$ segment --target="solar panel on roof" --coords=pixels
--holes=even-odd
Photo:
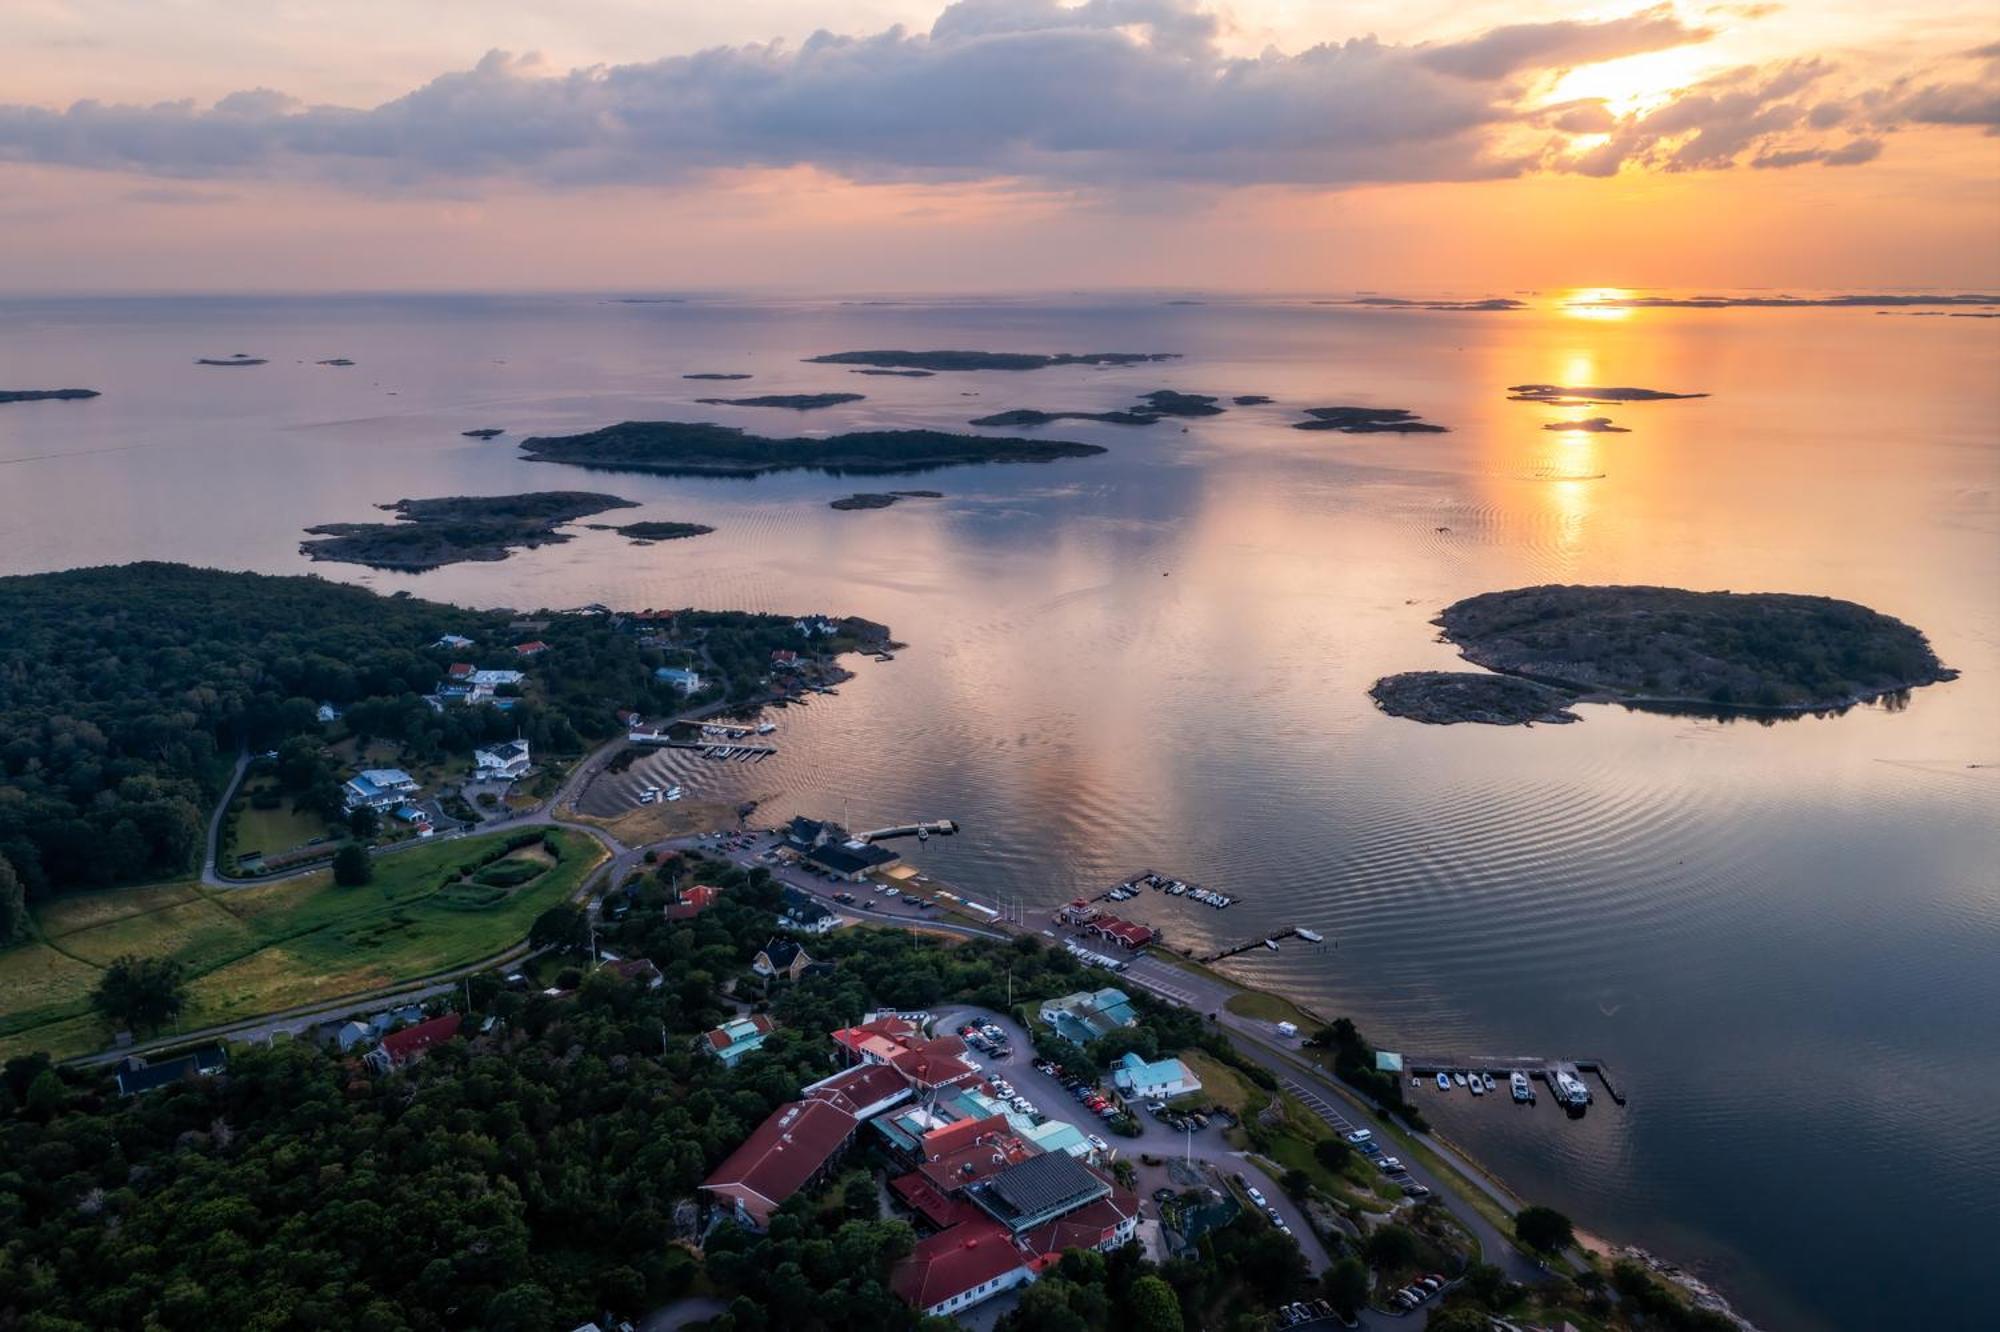
[[[1018,1215],[1031,1216],[1083,1201],[1108,1191],[1107,1186],[1079,1162],[1065,1153],[1055,1152],[1031,1158],[995,1176],[987,1186],[990,1195]]]

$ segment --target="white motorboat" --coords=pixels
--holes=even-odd
[[[1453,1080],[1457,1086],[1464,1087],[1468,1084],[1464,1072],[1453,1073]]]
[[[1300,927],[1295,931],[1299,938],[1309,942],[1316,943],[1323,942],[1323,937],[1320,933]]]
[[[1474,1097],[1484,1096],[1485,1088],[1479,1074],[1473,1073],[1467,1080],[1467,1086]]]

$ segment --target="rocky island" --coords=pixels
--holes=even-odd
[[[320,366],[342,368],[355,366],[355,362],[351,358],[339,357],[320,360],[314,363]]]
[[[1695,399],[1710,396],[1705,393],[1679,393],[1629,386],[1596,386],[1574,387],[1545,384],[1510,385],[1507,391],[1510,401],[1534,402],[1560,406],[1584,406],[1628,402]]]
[[[572,538],[554,529],[578,518],[616,508],[638,507],[634,502],[602,493],[553,491],[500,496],[406,499],[377,507],[396,514],[400,521],[384,523],[329,523],[305,529],[320,540],[301,542],[300,551],[312,560],[359,564],[370,568],[420,572],[459,562],[491,562],[505,559],[515,549],[563,542]]]
[[[927,490],[899,490],[882,493],[857,493],[828,502],[829,507],[836,510],[862,510],[887,508],[906,498],[943,498],[942,492]]]
[[[651,544],[656,542],[689,538],[713,533],[715,528],[702,524],[672,521],[643,521],[625,525],[593,524],[587,525],[593,530],[609,530],[627,538],[636,544]]]
[[[1393,675],[1377,680],[1368,692],[1380,709],[1391,715],[1431,724],[1478,723],[1497,725],[1525,725],[1537,722],[1568,723],[1580,720],[1568,707],[1576,699],[1571,693],[1511,676],[1487,673],[1418,671]]]
[[[504,429],[488,427],[471,429],[460,432],[463,437],[485,440],[494,438],[504,433]]]
[[[684,380],[705,381],[735,381],[751,379],[754,375],[744,372],[696,372],[681,375]]]
[[[723,405],[743,407],[762,407],[783,408],[801,411],[815,410],[865,400],[865,395],[853,393],[828,392],[813,394],[776,394],[733,399],[723,398],[702,398],[695,400],[701,405]]]
[[[1851,601],[1783,593],[1698,592],[1664,587],[1547,585],[1483,594],[1452,604],[1434,621],[1468,661],[1570,701],[1606,701],[1673,711],[1797,714],[1833,711],[1957,677],[1940,662],[1920,630]],[[1473,690],[1462,674],[1422,672],[1379,680],[1373,694],[1386,710],[1428,722],[1503,721],[1507,703],[1524,712],[1535,700],[1517,690],[1510,696]]]
[[[935,371],[919,369],[859,368],[849,371],[853,374],[881,377],[927,378],[934,377]]]
[[[1609,417],[1595,417],[1546,423],[1542,427],[1545,431],[1581,433],[1630,433],[1629,428],[1618,426]]]
[[[578,435],[526,438],[521,446],[527,458],[597,469],[679,475],[748,476],[793,469],[815,469],[833,473],[882,474],[915,472],[960,464],[1038,462],[1102,454],[1103,447],[1073,442],[988,437],[919,429],[848,432],[820,438],[779,438],[749,434],[739,428],[710,423],[626,422]]]
[[[807,359],[812,363],[856,365],[890,369],[914,369],[934,372],[993,370],[1022,371],[1061,366],[1125,366],[1178,359],[1178,353],[1099,353],[1067,354],[1003,353],[960,350],[870,350],[827,354]]]
[[[253,357],[245,353],[236,353],[228,357],[216,358],[197,358],[195,364],[203,366],[230,367],[240,367],[257,366],[267,364],[267,360],[263,358]]]
[[[84,400],[100,396],[99,391],[86,389],[70,388],[49,390],[0,390],[0,403],[15,403],[22,402]]]
[[[1274,400],[1266,395],[1256,394],[1245,394],[1232,397],[1232,404],[1239,406],[1248,406],[1269,404]]]
[[[1305,409],[1309,420],[1293,424],[1294,429],[1309,431],[1334,431],[1353,434],[1376,433],[1447,433],[1446,427],[1421,420],[1417,413],[1406,409],[1376,408],[1356,406],[1333,406]]]
[[[1081,420],[1115,424],[1138,425],[1154,424],[1168,416],[1195,417],[1220,414],[1223,410],[1215,396],[1183,393],[1170,390],[1157,390],[1140,396],[1141,407],[1105,412],[1071,411],[1049,411],[1034,409],[1015,409],[973,419],[968,424],[984,427],[1032,427],[1064,420]]]

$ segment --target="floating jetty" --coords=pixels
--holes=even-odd
[[[1199,884],[1182,880],[1148,869],[1142,869],[1132,873],[1092,900],[1125,901],[1140,896],[1142,890],[1149,889],[1170,896],[1187,898],[1219,910],[1232,906],[1241,898],[1211,890]]]
[[[1244,953],[1262,949],[1279,952],[1281,942],[1293,938],[1309,938],[1314,942],[1320,941],[1317,936],[1293,926],[1267,936],[1262,936],[1195,959],[1199,963],[1210,964]]]
[[[1558,1103],[1576,1114],[1595,1101],[1583,1074],[1594,1074],[1614,1104],[1624,1107],[1628,1100],[1612,1081],[1606,1062],[1597,1058],[1558,1059],[1536,1056],[1446,1055],[1403,1055],[1403,1072],[1418,1077],[1433,1077],[1438,1074],[1491,1074],[1503,1080],[1517,1071],[1549,1088]]]
[[[932,835],[946,836],[955,835],[960,829],[955,820],[946,819],[934,821],[905,824],[854,834],[856,840],[869,843],[913,836],[925,841]]]

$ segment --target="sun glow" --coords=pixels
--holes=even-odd
[[[1700,80],[1714,66],[1714,57],[1700,47],[1690,46],[1647,53],[1578,67],[1561,74],[1550,87],[1547,97],[1549,104],[1591,99],[1603,102],[1607,110],[1619,117],[1648,112],[1669,101],[1677,92]]]
[[[1636,312],[1630,307],[1609,303],[1630,299],[1632,292],[1627,289],[1598,287],[1573,289],[1562,298],[1561,308],[1566,317],[1607,321],[1616,321],[1630,318]],[[1578,379],[1569,382],[1585,382]]]

